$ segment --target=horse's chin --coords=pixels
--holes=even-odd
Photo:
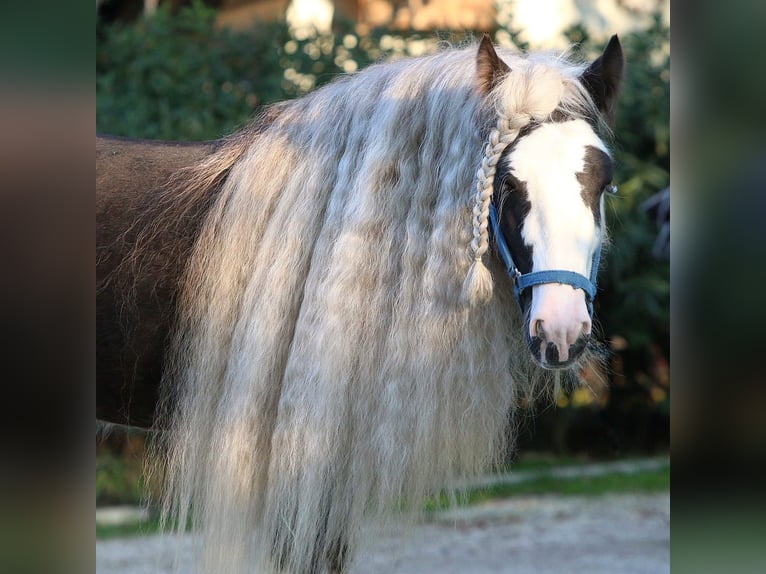
[[[534,362],[539,366],[547,370],[557,371],[570,369],[576,365],[584,353],[588,345],[589,337],[584,336],[579,338],[569,349],[568,358],[563,361],[559,361],[557,357],[554,358],[542,348],[542,339],[539,337],[532,337],[527,335],[526,340],[530,353]]]

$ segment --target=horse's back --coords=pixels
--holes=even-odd
[[[179,225],[172,229],[155,228],[147,235],[147,226],[152,226],[160,191],[167,188],[168,179],[179,169],[193,165],[212,152],[216,144],[207,142],[195,144],[147,141],[97,136],[96,144],[97,362],[97,418],[111,422],[149,427],[153,420],[163,368],[163,358],[175,312],[175,301],[181,277],[194,241],[194,233],[204,216],[205,208],[194,210],[190,221],[184,223],[189,233],[178,233]],[[175,253],[173,258],[151,257],[161,252]],[[140,250],[136,250],[136,239],[143,236]]]

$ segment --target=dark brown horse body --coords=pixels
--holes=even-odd
[[[145,236],[173,172],[198,162],[215,149],[216,143],[185,144],[166,142],[154,142],[97,136],[96,142],[97,340],[97,418],[120,424],[148,427],[153,421],[163,369],[163,359],[175,313],[175,303],[184,269],[197,231],[206,211],[207,200],[184,212],[185,225],[154,230],[145,240],[144,249],[153,254],[167,253],[173,257],[148,257],[138,261],[133,255],[138,237]],[[215,187],[207,195],[214,195]]]

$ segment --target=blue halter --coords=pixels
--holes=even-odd
[[[494,204],[490,204],[489,215],[493,234],[500,254],[506,267],[507,272],[514,282],[514,294],[521,309],[522,306],[521,295],[525,289],[541,284],[552,283],[567,284],[584,291],[586,295],[586,302],[589,314],[593,318],[593,301],[596,295],[596,283],[601,251],[600,243],[593,256],[590,280],[577,272],[566,270],[551,270],[535,271],[524,274],[520,272],[514,262],[506,241],[500,227],[496,209]]]

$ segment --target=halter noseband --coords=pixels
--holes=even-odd
[[[596,295],[596,283],[601,251],[601,242],[593,255],[590,279],[576,272],[567,270],[550,270],[534,271],[524,274],[520,272],[514,262],[509,248],[500,227],[496,207],[491,202],[489,209],[491,227],[499,253],[505,264],[507,272],[514,282],[514,294],[518,304],[522,308],[521,294],[525,289],[541,284],[552,283],[567,284],[577,289],[583,290],[586,296],[586,303],[590,317],[593,317],[593,301]]]

